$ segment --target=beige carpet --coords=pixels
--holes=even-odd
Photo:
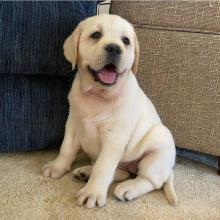
[[[16,219],[39,220],[49,219],[54,220],[59,219],[66,220],[70,219],[77,220],[106,220],[116,219],[125,220],[133,219],[138,220],[151,219],[156,220],[160,219],[164,220],[168,219],[173,220],[189,219],[198,220],[198,219],[211,220],[220,219],[220,176],[216,175],[216,170],[196,163],[178,159],[175,169],[176,181],[175,179],[176,188],[179,199],[179,203],[177,207],[170,206],[161,191],[156,191],[142,197],[132,202],[122,203],[113,198],[112,191],[115,185],[110,190],[106,208],[88,210],[84,208],[77,207],[74,195],[83,185],[83,183],[72,181],[71,172],[59,180],[54,180],[45,178],[40,174],[40,170],[43,164],[50,159],[55,157],[56,151],[44,151],[24,154],[9,154],[0,156],[0,220],[18,220]],[[85,163],[85,160],[80,163],[78,159],[75,166]]]

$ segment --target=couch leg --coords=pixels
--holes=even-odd
[[[218,173],[220,176],[220,155],[218,158]]]

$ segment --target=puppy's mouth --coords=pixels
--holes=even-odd
[[[119,74],[117,73],[116,68],[114,64],[109,64],[107,65],[106,65],[101,69],[97,71],[93,69],[90,67],[88,67],[89,71],[93,77],[94,79],[94,81],[98,81],[101,84],[105,86],[111,86],[115,84],[117,80]]]

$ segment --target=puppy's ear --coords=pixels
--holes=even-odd
[[[134,33],[134,43],[135,47],[134,52],[135,55],[134,62],[131,69],[132,69],[133,74],[136,75],[138,70],[139,56],[139,44],[136,33]]]
[[[82,28],[81,29],[81,25],[79,24],[69,37],[65,40],[63,47],[64,53],[65,58],[72,64],[72,69],[74,70],[77,63],[78,47],[80,37]]]

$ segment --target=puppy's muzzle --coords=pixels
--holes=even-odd
[[[105,46],[104,49],[106,52],[106,57],[105,64],[101,69],[97,70],[92,69],[90,66],[88,67],[89,71],[93,77],[95,81],[99,82],[102,85],[107,86],[111,86],[115,84],[117,80],[119,74],[117,71],[117,67],[120,61],[120,56],[122,52],[121,48],[116,44],[112,43]]]

